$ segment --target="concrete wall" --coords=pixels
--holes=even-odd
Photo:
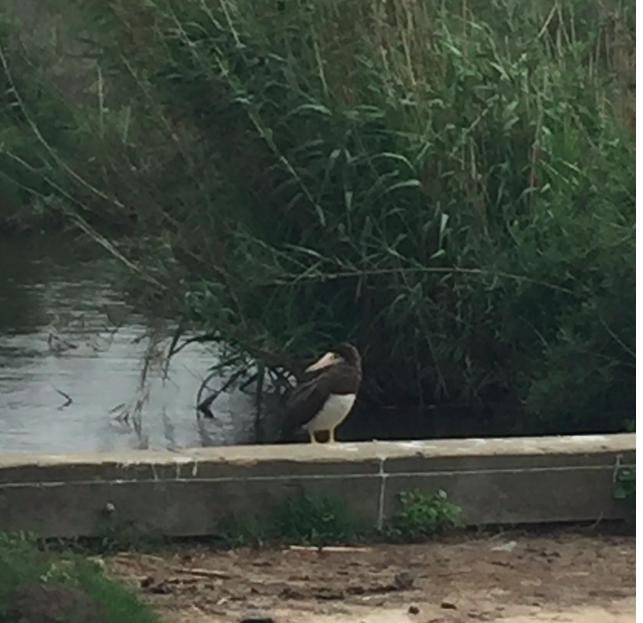
[[[95,534],[105,517],[103,512],[107,505],[115,507],[108,520],[117,526],[132,523],[142,530],[155,530],[167,535],[186,536],[216,534],[220,520],[231,513],[260,519],[278,502],[298,490],[317,495],[329,494],[342,498],[351,511],[374,526],[381,527],[394,512],[398,492],[417,488],[431,494],[441,488],[461,507],[467,524],[510,524],[622,518],[626,510],[613,499],[615,476],[619,466],[635,463],[635,434],[534,438],[445,440],[405,442],[340,443],[332,445],[241,446],[180,451],[134,451],[126,453],[52,456],[0,455],[0,530],[29,530],[50,538]]]

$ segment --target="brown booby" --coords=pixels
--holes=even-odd
[[[359,351],[351,344],[342,342],[305,369],[306,374],[317,372],[316,377],[298,384],[293,390],[286,404],[286,413],[282,430],[285,437],[301,429],[308,432],[312,444],[316,442],[315,434],[320,431],[329,431],[328,442],[335,442],[334,432],[336,427],[347,417],[354,404],[362,379],[361,357]]]

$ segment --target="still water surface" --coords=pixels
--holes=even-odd
[[[197,389],[216,357],[212,352],[198,345],[184,349],[171,363],[168,379],[164,382],[159,374],[152,375],[149,398],[143,406],[140,429],[118,419],[124,407],[137,400],[143,359],[150,340],[144,336],[151,326],[147,318],[132,315],[116,330],[112,320],[126,309],[105,279],[106,260],[89,256],[67,240],[35,238],[9,242],[0,239],[0,452],[28,452],[57,453],[135,448],[177,448],[252,442],[254,421],[245,394],[220,395],[213,407],[215,420],[196,420],[195,404]]]

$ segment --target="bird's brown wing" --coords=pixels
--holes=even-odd
[[[286,404],[286,411],[282,431],[284,435],[290,435],[307,423],[320,411],[328,397],[328,378],[324,373],[308,381],[297,385],[292,392]]]

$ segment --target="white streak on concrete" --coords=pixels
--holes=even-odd
[[[383,529],[384,521],[384,511],[385,493],[386,481],[387,475],[384,469],[384,465],[385,459],[381,458],[379,465],[379,471],[378,475],[380,479],[380,487],[378,505],[377,524],[377,528],[379,532]]]
[[[357,445],[353,444],[340,442],[341,443],[333,444],[332,448],[346,451],[351,452],[357,452],[359,451],[359,447]]]
[[[562,438],[562,440],[566,440],[574,442],[595,441],[606,441],[607,437],[604,435],[584,435],[582,436],[576,435],[565,438]]]
[[[427,444],[422,440],[414,440],[416,441],[393,442],[397,447],[402,448],[415,449],[419,447],[423,447]]]

